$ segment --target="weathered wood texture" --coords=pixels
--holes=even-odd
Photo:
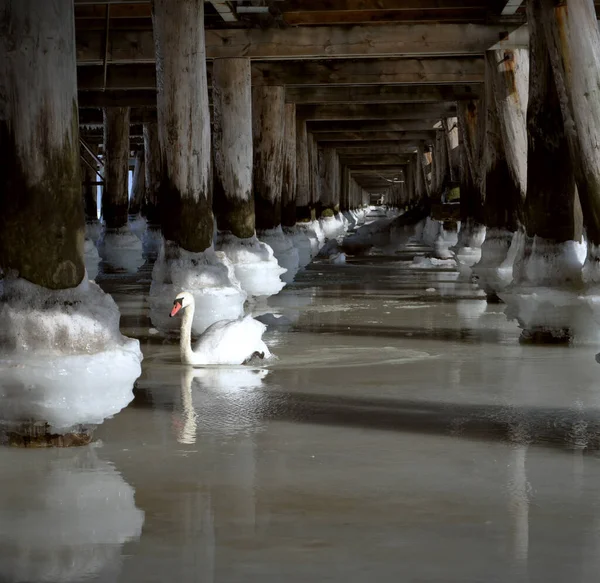
[[[443,119],[443,128],[445,132],[446,142],[446,150],[448,157],[449,173],[449,177],[452,182],[457,182],[458,180],[459,157],[458,142],[458,126],[456,117],[451,117]]]
[[[308,137],[309,167],[310,191],[310,206],[318,218],[320,215],[321,204],[320,206],[321,192],[320,166],[319,162],[318,145],[314,135],[309,132]]]
[[[94,222],[98,220],[97,195],[97,184],[101,179],[98,174],[99,170],[96,160],[86,151],[82,150],[81,171],[82,169],[83,186],[82,184],[85,217],[87,222]],[[86,143],[87,147],[91,149],[93,153],[97,156],[98,152],[98,145]]]
[[[529,237],[537,236],[557,242],[581,239],[581,215],[576,192],[575,179],[567,139],[565,133],[560,103],[542,23],[541,0],[527,0],[530,46],[530,65],[529,94],[527,112],[528,146],[527,187],[525,224]]]
[[[23,0],[18,2],[2,3],[0,22],[0,188],[0,268],[17,270],[20,276],[38,285],[53,289],[72,288],[82,281],[85,271],[83,260],[84,220],[81,186],[77,118],[77,105],[73,6],[71,0],[56,0],[49,2]]]
[[[481,101],[470,101],[459,104],[458,111],[459,151],[460,217],[462,222],[477,225],[483,224],[483,199],[482,186],[480,177],[481,173],[481,135],[480,125],[484,122],[481,118]]]
[[[423,181],[424,193],[427,197],[431,197],[431,183],[432,179],[431,164],[431,158],[430,154],[425,152],[425,146],[423,142],[419,142],[417,150],[417,163],[416,161],[417,170],[423,174]]]
[[[160,153],[160,147],[157,123],[143,123],[143,132],[145,163],[144,165],[145,173],[145,182],[146,192],[142,209],[142,213],[146,218],[149,226],[154,227],[160,225],[159,204],[159,197],[162,174],[162,167]]]
[[[271,59],[278,60],[286,58],[302,59],[373,56],[405,56],[481,54],[517,25],[441,24],[434,26],[423,24],[382,24],[349,27],[345,26],[328,26],[305,28],[287,28],[207,30],[206,35],[206,52],[208,58],[230,58],[245,57],[264,60]],[[152,31],[123,31],[115,30],[109,35],[108,62],[152,62],[154,58]],[[104,30],[94,31],[81,31],[77,38],[77,60],[83,63],[102,63],[104,56]]]
[[[442,129],[437,132],[434,150],[433,162],[434,182],[432,188],[432,195],[436,200],[441,200],[441,196],[443,192],[449,185],[451,179],[448,150],[448,144],[445,130]]]
[[[310,85],[385,84],[400,83],[420,85],[430,83],[483,83],[484,64],[482,57],[466,57],[446,58],[434,57],[421,60],[415,59],[379,59],[308,61],[256,62],[252,64],[252,85]],[[78,88],[82,90],[157,89],[155,66],[149,63],[130,65],[112,64],[107,67],[106,85],[103,67],[94,65],[78,65]],[[211,65],[208,69],[209,77],[211,73]]]
[[[298,104],[354,103],[433,103],[455,101],[469,99],[476,99],[483,88],[482,84],[474,83],[475,84],[451,85],[382,85],[360,86],[319,86],[291,87],[286,89],[286,101]]]
[[[328,209],[338,210],[340,202],[340,178],[339,174],[340,166],[340,161],[336,150],[332,148],[327,148],[321,151],[321,168],[320,166],[322,180],[321,191],[321,205],[323,210]]]
[[[587,238],[592,245],[600,246],[600,149],[597,144],[600,131],[600,33],[598,29],[594,7],[592,0],[565,0],[559,3],[551,0],[542,0],[541,5],[544,28],[564,122],[583,215]],[[592,258],[588,252],[588,260],[598,261],[596,254]]]
[[[522,202],[524,201],[527,185],[527,138],[526,111],[528,98],[529,76],[529,51],[525,49],[487,51],[487,62],[493,67],[494,73],[491,78],[504,150],[509,169],[520,190]]]
[[[310,218],[310,210],[309,206],[311,201],[309,159],[307,123],[303,120],[296,117],[296,146],[297,178],[296,205],[297,219],[302,220]]]
[[[393,142],[400,146],[404,144],[411,144],[420,141],[434,142],[436,131],[410,132],[375,131],[373,132],[345,132],[317,133],[313,134],[318,142],[329,141],[339,141],[358,142],[354,145],[360,146],[360,142],[367,141],[378,141]]]
[[[349,193],[350,185],[350,172],[346,165],[341,164],[341,181],[340,204],[340,208],[342,211],[346,211],[350,210],[350,191]]]
[[[153,21],[157,56],[156,67],[158,84],[157,109],[162,168],[160,202],[164,237],[190,252],[201,252],[211,246],[213,239],[213,221],[211,187],[211,147],[210,124],[204,41],[204,0],[180,0],[174,3],[169,0],[153,0]]]
[[[128,188],[129,156],[129,108],[105,108],[103,113],[104,117],[104,147],[105,151],[104,182],[104,188],[102,194],[102,216],[107,229],[118,229],[126,225],[128,220],[129,196]]]
[[[229,231],[239,238],[247,238],[253,236],[255,231],[255,206],[253,194],[253,155],[252,96],[250,80],[250,59],[218,59],[214,62],[213,73],[213,100],[212,135],[214,170],[214,181],[213,202],[219,230]]]
[[[498,102],[496,92],[501,91],[500,98],[507,96],[506,87],[515,84],[512,75],[506,69],[503,61],[495,51],[489,51],[486,56],[486,94],[485,99],[486,109],[484,151],[482,175],[484,197],[484,211],[485,225],[489,228],[497,228],[515,232],[522,221],[522,214],[523,192],[515,173],[511,170],[504,147],[501,124],[499,117]]]
[[[252,120],[254,152],[254,194],[256,213],[256,230],[272,229],[281,224],[281,197],[283,173],[283,154],[285,111],[285,87],[253,87],[252,92]]]
[[[407,199],[407,203],[410,205],[416,203],[417,199],[415,191],[415,175],[417,170],[416,167],[417,163],[416,159],[412,159],[406,168],[405,173],[406,195]]]
[[[136,152],[134,170],[132,180],[132,184],[131,195],[129,203],[129,215],[138,215],[144,202],[145,194],[145,158],[143,149]]]
[[[318,144],[321,147],[332,147],[337,149],[352,148],[359,148],[363,150],[367,148],[374,152],[390,153],[391,152],[403,153],[413,151],[419,142],[419,140],[398,141],[394,140],[357,141],[351,140],[327,140],[325,141],[319,141]]]
[[[297,105],[297,116],[308,121],[323,120],[385,120],[389,119],[404,120],[414,120],[430,118],[439,118],[456,114],[456,103],[438,103],[436,104],[337,104],[315,105]]]
[[[281,224],[286,227],[291,227],[295,225],[296,221],[296,116],[296,108],[294,103],[285,103],[285,112],[283,152],[283,174],[281,204]]]
[[[364,132],[431,132],[432,138],[434,134],[434,127],[438,120],[436,119],[402,120],[396,120],[392,118],[383,120],[356,120],[334,121],[330,120],[312,121],[307,122],[308,131],[316,134],[321,133],[344,132],[352,132],[358,134]]]

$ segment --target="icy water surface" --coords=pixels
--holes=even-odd
[[[145,357],[133,404],[98,429],[95,447],[64,451],[0,450],[0,582],[70,581],[139,582],[338,582],[390,581],[455,583],[504,582],[597,582],[600,571],[600,368],[593,358],[599,347],[535,347],[518,345],[519,329],[504,317],[502,305],[486,305],[475,288],[452,271],[409,268],[413,251],[391,257],[371,256],[349,260],[346,266],[315,264],[297,277],[297,282],[254,312],[273,324],[265,338],[279,359],[265,367],[189,370],[179,365],[177,345],[150,333],[147,315],[148,270],[128,279],[113,276],[102,283],[121,306],[123,333],[140,337]]]

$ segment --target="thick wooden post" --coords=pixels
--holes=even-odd
[[[255,231],[255,205],[252,190],[253,173],[252,114],[252,101],[250,60],[245,58],[214,59],[212,76],[213,106],[214,188],[213,201],[219,231],[228,231],[240,238],[248,238],[253,236]]]
[[[297,186],[296,169],[296,106],[292,103],[287,103],[285,107],[284,137],[283,150],[283,172],[281,212],[281,222],[283,227],[293,227],[296,223],[296,190]]]
[[[3,4],[0,26],[0,90],[0,200],[0,268],[17,270],[20,277],[53,290],[74,287],[82,281],[85,271],[83,259],[84,235],[84,214],[82,201],[79,154],[75,46],[73,3],[69,0],[46,2],[24,0]]]
[[[157,87],[157,110],[162,169],[160,202],[164,237],[191,252],[201,252],[212,246],[214,225],[213,221],[211,187],[211,145],[209,108],[205,56],[204,15],[204,0],[180,0],[174,3],[170,0],[154,0],[152,7],[153,27],[156,49]]]
[[[252,120],[254,152],[254,193],[256,213],[256,226],[257,230],[273,229],[281,224],[281,198],[283,171],[283,154],[285,111],[285,88],[282,86],[252,87]]]
[[[142,209],[142,214],[147,218],[148,226],[153,227],[160,225],[159,202],[159,196],[162,174],[161,169],[160,146],[158,134],[158,127],[156,123],[151,122],[143,124],[144,150],[145,159],[144,163],[146,192]]]
[[[81,166],[83,178],[83,196],[85,216],[86,222],[91,223],[97,222],[98,218],[97,195],[97,184],[100,180],[98,173],[99,169],[96,160],[86,152],[83,154],[85,161],[81,160]],[[88,144],[88,146],[96,156],[98,153],[98,146],[95,144]]]
[[[130,109],[126,107],[110,107],[104,109],[104,148],[105,172],[104,177],[105,181],[102,196],[102,215],[107,229],[118,229],[123,227],[127,224],[129,203],[128,196],[129,146],[129,131]]]
[[[481,188],[480,172],[481,160],[480,151],[481,121],[481,105],[479,101],[471,100],[457,103],[458,108],[459,158],[460,209],[461,233],[465,231],[473,232],[481,229],[483,225],[483,196]],[[466,246],[472,247],[468,240],[463,241]]]
[[[144,203],[145,193],[145,156],[143,150],[140,150],[136,152],[134,170],[132,180],[132,185],[131,196],[129,204],[129,215],[134,216],[139,214]]]
[[[448,177],[451,182],[458,182],[459,166],[459,149],[458,122],[456,117],[452,117],[443,119],[443,124],[446,141],[446,150],[448,157]]]
[[[561,111],[561,104],[555,81],[542,22],[541,0],[528,0],[527,6],[530,46],[530,71],[527,116],[528,152],[527,161],[527,193],[524,216],[527,239],[514,263],[513,284],[501,297],[508,305],[506,312],[516,319],[523,330],[521,341],[543,343],[568,342],[572,328],[579,320],[573,309],[580,301],[582,274],[582,265],[578,262],[576,250],[582,235],[582,217],[577,199],[574,174]],[[530,287],[549,286],[560,300],[556,302],[544,301],[530,291]]]
[[[530,68],[529,95],[527,111],[528,149],[527,163],[526,231],[530,237],[536,236],[558,243],[571,240],[580,241],[582,234],[581,213],[576,194],[575,180],[567,138],[565,134],[560,102],[542,23],[541,0],[527,0],[530,46]]]
[[[322,152],[322,165],[321,170],[322,180],[321,201],[322,211],[328,209],[334,212],[339,212],[339,192],[340,188],[339,181],[339,158],[335,148],[325,148]]]
[[[311,193],[309,161],[308,137],[306,121],[297,117],[296,126],[296,152],[297,174],[296,214],[298,220],[310,220],[311,216],[310,203],[311,205]]]
[[[513,121],[516,116],[515,108],[522,107],[522,98],[512,96],[517,87],[515,79],[515,56],[513,51],[506,51],[507,57],[504,51],[487,51],[486,56],[486,127],[484,147],[483,176],[485,197],[484,208],[485,223],[488,228],[503,229],[512,232],[516,231],[521,223],[522,209],[526,185],[522,180],[527,176],[521,176],[522,164],[517,159],[516,150],[526,159],[521,138],[519,143],[509,142],[509,150],[513,151],[511,155],[512,166],[506,153],[503,134],[524,137],[524,133],[514,130]],[[498,101],[503,104],[504,121],[501,123]],[[511,116],[506,113],[512,110],[515,115]],[[508,125],[513,129],[507,130]]]
[[[308,141],[310,188],[310,206],[312,210],[311,215],[313,219],[320,218],[322,208],[321,197],[321,184],[318,146],[314,134],[310,133],[308,135]]]
[[[565,127],[567,131],[568,144],[576,180],[588,242],[588,256],[584,276],[586,280],[595,283],[600,282],[600,150],[597,145],[600,131],[600,37],[593,0],[564,0],[560,3],[552,0],[543,0],[541,4],[542,18]]]
[[[410,162],[408,166],[406,166],[406,174],[405,178],[407,202],[409,206],[413,206],[416,204],[415,187],[415,180],[416,168],[418,161],[413,158]]]

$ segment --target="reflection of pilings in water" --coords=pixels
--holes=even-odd
[[[113,465],[97,457],[95,449],[86,448],[77,450],[41,451],[22,452],[10,449],[0,450],[1,463],[3,470],[0,480],[0,546],[2,553],[0,564],[0,581],[79,581],[88,580],[117,581],[122,567],[122,547],[127,541],[139,539],[144,521],[144,513],[136,507],[134,490],[115,469]]]
[[[513,447],[511,456],[510,473],[508,484],[509,499],[508,504],[509,511],[513,518],[513,555],[518,564],[519,571],[522,576],[522,569],[526,567],[526,563],[528,558],[529,542],[529,486],[526,473],[526,457],[528,445]]]

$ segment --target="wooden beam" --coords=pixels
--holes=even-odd
[[[320,133],[313,133],[318,142],[328,141],[345,141],[350,142],[356,145],[363,141],[373,142],[382,141],[401,141],[415,143],[413,142],[424,141],[428,143],[432,143],[435,137],[435,131],[411,132],[388,132],[383,131],[379,132],[342,132]]]
[[[287,86],[302,85],[395,84],[454,83],[482,83],[484,79],[484,62],[481,56],[443,58],[431,57],[419,59],[405,58],[334,60],[312,61],[268,62],[254,62],[253,69],[253,85],[268,84],[282,84]]]
[[[381,103],[430,103],[478,99],[481,87],[479,84],[453,86],[449,85],[430,86],[426,85],[402,86],[396,85],[346,86],[312,86],[288,88],[286,92],[286,102],[302,104]],[[132,90],[105,90],[79,91],[79,107],[127,106],[132,107],[156,107],[156,89],[134,89]]]
[[[360,86],[311,86],[286,88],[286,101],[298,104],[353,103],[425,103],[477,99],[481,92],[481,84],[462,84],[458,85],[382,85]]]
[[[246,57],[263,60],[371,57],[463,55],[480,55],[491,46],[507,36],[518,24],[493,24],[489,25],[471,24],[441,24],[389,24],[352,26],[332,26],[288,28],[206,30],[206,50],[208,59],[224,57]],[[113,30],[109,37],[108,58],[110,62],[150,62],[154,60],[154,46],[150,20],[147,30]],[[104,30],[83,30],[77,29],[77,63],[101,63],[104,56]]]
[[[389,154],[387,155],[370,156],[364,155],[354,155],[350,156],[344,155],[345,156],[340,155],[340,162],[345,165],[351,167],[374,166],[395,166],[408,164],[410,160],[408,157],[395,154]]]
[[[404,23],[430,21],[437,23],[442,20],[457,23],[476,22],[483,23],[486,18],[486,9],[475,11],[471,9],[454,8],[435,12],[428,10],[417,9],[409,10],[389,10],[331,11],[307,12],[286,12],[283,16],[285,23],[291,26],[310,26],[362,24],[380,22],[400,22]]]
[[[449,117],[456,114],[456,103],[440,103],[438,104],[335,104],[317,105],[307,105],[297,106],[296,112],[298,118],[308,120],[359,120],[416,119]]]
[[[307,122],[307,128],[309,132],[314,133],[349,132],[408,131],[430,131],[434,129],[435,125],[439,123],[439,119],[435,119],[404,120],[396,120],[392,119],[382,120],[357,120],[335,121],[313,121]]]
[[[323,61],[255,62],[252,67],[252,85],[333,85],[390,84],[400,83],[411,84],[444,83],[482,83],[484,70],[483,59],[479,57],[460,57],[456,58],[388,59],[336,60]],[[107,67],[106,89],[112,90],[125,89],[156,89],[156,74],[155,65],[149,62],[133,65],[112,64]],[[90,65],[79,65],[78,70],[78,89],[83,90],[99,90],[104,88],[103,67]],[[210,64],[207,68],[210,76],[211,69]]]
[[[325,148],[328,147],[338,149],[341,155],[343,149],[357,147],[374,149],[373,151],[380,147],[395,147],[399,149],[403,148],[406,151],[416,151],[419,142],[403,142],[396,140],[391,140],[389,141],[380,141],[372,142],[368,141],[362,142],[334,141],[329,141],[319,142],[319,147]]]
[[[416,147],[414,147],[413,147],[392,142],[369,147],[355,146],[340,146],[336,147],[336,150],[340,156],[375,156],[392,154],[395,155],[404,155],[414,153]]]

